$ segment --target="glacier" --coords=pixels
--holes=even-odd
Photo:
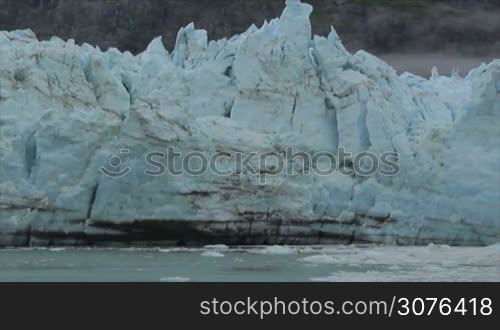
[[[282,16],[227,39],[209,41],[207,33],[191,24],[179,30],[174,50],[165,50],[161,38],[154,39],[143,53],[136,56],[113,48],[104,51],[88,44],[80,45],[54,37],[48,41],[39,41],[31,30],[0,31],[0,246],[106,245],[305,244],[379,243],[393,245],[447,244],[452,245],[488,245],[500,242],[500,59],[480,66],[464,77],[455,74],[450,77],[440,76],[436,69],[428,79],[409,73],[398,75],[392,67],[366,51],[348,52],[333,27],[327,37],[312,35],[309,17],[314,8],[297,0],[288,0]],[[212,174],[151,177],[144,174],[144,153],[174,147],[181,151],[240,153],[281,151],[290,146],[306,152],[327,151],[336,152],[341,146],[352,153],[396,151],[401,172],[393,176],[374,175],[367,177],[335,172],[328,176],[279,174],[263,182],[251,174],[224,176]],[[113,156],[126,149],[121,165],[131,172],[120,178],[107,177],[99,169]]]

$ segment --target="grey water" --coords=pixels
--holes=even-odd
[[[500,281],[500,249],[498,245],[488,247],[466,248],[430,245],[426,247],[334,246],[302,246],[240,247],[210,246],[202,248],[140,249],[52,248],[0,249],[0,281],[17,282],[30,281],[53,282],[115,282],[119,281],[134,282],[164,281],[168,282],[201,281],[219,282],[250,281],[254,282],[265,281],[281,282],[286,281],[411,281]]]

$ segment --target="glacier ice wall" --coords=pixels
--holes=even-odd
[[[386,63],[363,51],[350,55],[333,28],[327,37],[311,36],[310,5],[290,0],[281,16],[229,39],[208,41],[207,32],[188,25],[178,32],[175,49],[169,54],[158,37],[138,56],[111,48],[106,51],[53,37],[50,41],[39,41],[30,30],[0,32],[0,245],[197,244],[210,242],[241,244],[372,242],[390,244],[427,244],[482,245],[500,242],[500,60],[480,66],[465,77],[441,77],[436,71],[429,80],[407,73],[400,76]],[[281,151],[290,146],[306,152],[325,151],[336,152],[341,146],[350,152],[398,152],[401,171],[397,176],[349,176],[336,172],[328,176],[308,175],[281,175],[270,177],[264,184],[250,174],[219,176],[212,174],[151,177],[144,174],[144,153],[169,147],[184,151],[240,153]],[[98,169],[122,148],[129,150],[122,163],[132,170],[120,180],[103,175]]]

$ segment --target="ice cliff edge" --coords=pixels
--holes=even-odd
[[[480,66],[465,77],[441,77],[436,71],[429,80],[407,73],[400,76],[386,63],[363,51],[350,55],[333,28],[328,37],[312,36],[309,18],[312,7],[297,0],[289,0],[281,17],[228,39],[209,41],[206,31],[188,25],[179,31],[174,49],[170,54],[157,37],[140,56],[112,49],[105,50],[55,38],[40,42],[30,30],[0,32],[0,245],[22,245],[199,244],[210,243],[243,244],[372,242],[390,244],[420,244],[487,245],[500,241],[500,60]],[[220,165],[227,169],[235,168],[234,154],[267,153],[283,154],[288,147],[312,156],[320,152],[337,153],[341,149],[353,154],[368,153],[378,156],[388,152],[397,154],[398,172],[391,176],[377,172],[363,176],[353,170],[355,160],[348,158],[338,164],[337,170],[327,175],[304,171],[304,164],[288,159],[292,172],[269,173],[269,168],[253,161],[257,174],[238,171],[226,176],[209,170],[194,176],[190,173],[146,175],[145,155],[170,148],[184,154],[192,152],[208,156],[218,153],[227,156]],[[102,172],[111,155],[120,155],[118,170],[128,169],[125,175],[115,178]]]

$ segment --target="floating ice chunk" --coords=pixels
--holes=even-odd
[[[50,248],[49,251],[56,252],[64,251],[67,249],[63,247],[56,247],[54,248]]]
[[[187,277],[173,276],[175,277],[164,277],[160,278],[160,282],[189,282],[191,279]]]
[[[224,254],[221,253],[216,251],[206,251],[202,253],[201,256],[206,257],[224,257]]]
[[[229,250],[229,246],[222,244],[218,244],[214,245],[207,245],[202,248],[207,249],[219,251],[224,251]]]
[[[322,255],[318,255],[308,256],[300,259],[300,261],[316,264],[334,264],[339,263],[339,259],[332,255],[320,254]]]
[[[297,248],[292,247],[284,245],[273,245],[261,249],[257,249],[255,252],[257,253],[275,255],[289,255],[298,253],[298,252]]]
[[[494,243],[496,244],[492,244],[486,247],[487,249],[498,250],[500,251],[500,243]]]

